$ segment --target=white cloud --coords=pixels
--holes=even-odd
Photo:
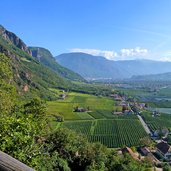
[[[110,60],[123,60],[127,59],[126,60],[138,58],[147,57],[148,53],[149,53],[147,49],[138,47],[134,48],[124,48],[122,49],[118,52],[108,50],[92,49],[87,49],[75,48],[68,50],[71,52],[80,52],[90,54],[96,56],[102,56]]]
[[[158,61],[171,62],[171,57],[163,57],[158,59],[160,60]]]
[[[130,48],[132,49],[125,48],[120,50],[120,53],[119,53],[121,57],[142,57],[147,55],[148,54],[148,50],[147,49],[139,48],[141,47],[137,47],[135,48]]]
[[[117,53],[113,51],[104,50],[94,49],[87,49],[73,48],[75,49],[70,49],[70,52],[80,52],[90,54],[96,56],[103,56],[108,59],[110,60],[114,60],[115,58],[116,56],[117,58]]]
[[[160,57],[159,60],[162,61],[171,61],[171,51],[167,51],[165,52],[161,52],[163,53],[159,55],[162,56],[164,57]]]

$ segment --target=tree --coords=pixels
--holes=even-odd
[[[8,114],[9,114],[14,106],[15,104],[16,94],[16,90],[14,86],[14,85],[10,84],[12,83],[12,71],[9,58],[3,54],[0,54],[0,100],[0,107],[1,115],[3,114],[1,113]]]
[[[167,164],[166,163],[163,167],[163,171],[171,171],[171,167]]]
[[[43,101],[39,98],[35,98],[33,99],[29,102],[24,105],[24,113],[27,114],[34,114],[32,115],[36,118],[40,118],[44,117],[44,116],[46,112],[46,105],[44,101]]]
[[[143,137],[145,138],[141,138],[140,141],[141,146],[144,146],[149,147],[151,144],[152,143],[150,139],[148,138],[150,137]]]
[[[128,107],[126,106],[122,106],[122,113],[124,113],[127,109],[128,111]]]

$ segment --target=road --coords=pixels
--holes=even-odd
[[[144,121],[140,115],[137,115],[137,116],[139,119],[146,132],[146,133],[151,135],[150,129],[149,129],[147,125]]]

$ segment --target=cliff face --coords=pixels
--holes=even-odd
[[[29,48],[31,50],[32,54],[32,56],[40,62],[42,61],[40,59],[41,57],[39,53],[39,48],[33,50]]]
[[[38,61],[45,66],[51,69],[61,76],[62,77],[66,78],[70,80],[79,81],[84,81],[82,82],[86,81],[78,74],[64,67],[63,67],[57,63],[57,62],[49,50],[46,49],[41,47],[29,47],[29,48],[32,52],[32,56]]]
[[[35,97],[37,96],[46,99],[56,99],[56,95],[52,92],[48,88],[55,87],[63,88],[67,87],[68,83],[68,82],[61,77],[56,73],[51,70],[50,68],[46,67],[36,60],[29,54],[32,54],[31,51],[22,40],[13,33],[8,31],[2,26],[0,26],[0,54],[2,53],[9,58],[11,69],[12,67],[13,76],[13,80],[10,81],[14,83],[14,84],[20,97],[25,98]],[[3,56],[4,55],[0,55],[0,60],[2,60]]]
[[[10,32],[4,28],[4,27],[0,25],[0,35],[7,41],[13,44],[20,49],[24,51],[30,55],[32,55],[32,52],[31,51],[21,39],[14,34],[15,33]]]

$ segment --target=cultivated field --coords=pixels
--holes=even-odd
[[[75,121],[65,122],[63,126],[75,130],[76,132],[85,134],[91,142],[100,142],[110,148],[122,147],[126,145],[129,146],[135,146],[139,145],[140,141],[140,139],[146,136],[148,136],[147,135],[139,121],[139,120],[132,117],[132,119],[108,119],[89,121]]]
[[[153,117],[152,114],[152,112],[143,112],[143,114],[142,114],[144,119],[148,125],[151,130],[154,131],[160,128],[163,129],[161,128],[166,128],[170,130],[171,130],[171,115],[169,114],[160,114],[160,116]]]
[[[73,130],[79,133],[83,134],[92,142],[100,142],[108,147],[113,148],[122,147],[126,145],[129,146],[135,146],[139,145],[140,139],[147,135],[137,117],[138,116],[133,115],[115,116],[112,113],[113,110],[121,111],[121,106],[116,106],[116,102],[112,98],[106,97],[96,96],[85,94],[76,93],[70,92],[72,93],[67,93],[67,97],[63,100],[59,100],[50,102],[48,102],[48,111],[49,115],[53,114],[54,115],[59,115],[63,116],[65,120],[62,126]],[[84,108],[89,108],[89,112],[74,112],[74,108],[78,106]],[[56,126],[55,121],[52,125]]]
[[[71,92],[73,93],[68,93],[67,96],[65,100],[61,100],[53,101],[48,102],[48,113],[51,114],[57,114],[62,115],[65,119],[66,120],[75,120],[86,119],[107,118],[113,118],[112,111],[117,108],[119,110],[121,110],[121,107],[119,107],[115,106],[115,102],[110,98],[85,94],[77,93]],[[88,107],[90,111],[88,112],[74,112],[74,108],[78,106],[79,107],[86,108]]]

